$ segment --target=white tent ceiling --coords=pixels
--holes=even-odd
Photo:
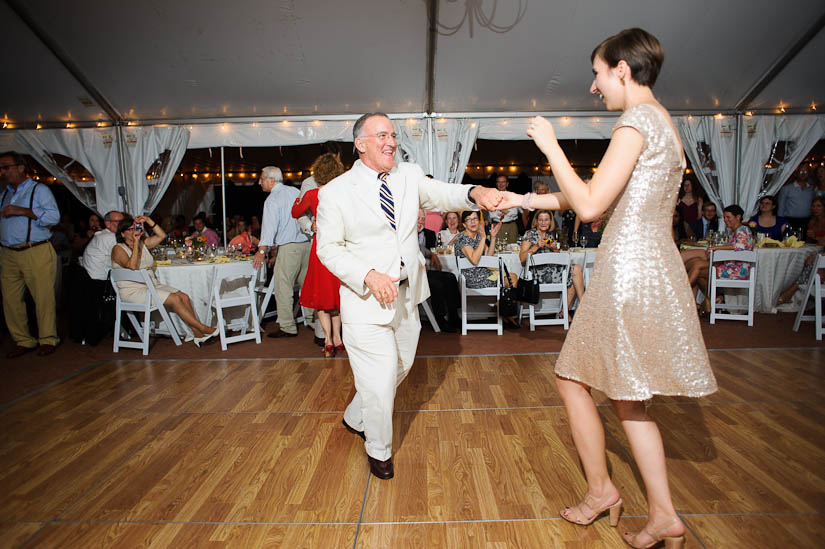
[[[115,117],[142,123],[255,117],[355,115],[376,109],[391,113],[420,113],[428,111],[428,0],[300,0],[240,0],[111,1],[8,0],[0,6],[5,31],[0,37],[5,60],[0,112],[12,126],[74,122],[82,125]],[[729,112],[752,109],[800,111],[825,103],[823,4],[821,0],[636,0],[610,1],[442,0],[437,5],[439,33],[434,41],[432,111],[440,113],[485,112],[590,112],[604,109],[587,91],[590,83],[589,52],[603,38],[631,25],[644,27],[662,40],[667,57],[655,91],[668,109],[685,112]],[[747,104],[740,104],[789,51],[799,50]],[[489,16],[495,6],[496,32],[480,24],[479,12]],[[453,35],[446,31],[466,18]]]

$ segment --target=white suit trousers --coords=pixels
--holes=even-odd
[[[396,304],[396,313],[391,323],[383,325],[347,323],[342,332],[354,378],[356,394],[345,410],[344,417],[348,425],[366,434],[365,448],[368,455],[382,461],[390,458],[392,454],[392,418],[396,388],[406,377],[414,361],[421,327],[417,307],[410,303],[408,283],[399,286],[399,295]]]

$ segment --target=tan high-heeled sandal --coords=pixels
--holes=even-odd
[[[685,538],[684,534],[679,536],[664,536],[663,533],[667,531],[671,526],[680,520],[675,517],[671,522],[656,532],[652,532],[644,528],[639,532],[632,533],[628,532],[622,533],[622,537],[627,544],[635,549],[651,549],[655,547],[659,547],[663,545],[665,549],[682,549],[685,544]],[[643,532],[647,534],[654,540],[648,544],[643,546],[634,544],[633,541],[636,536]]]
[[[603,514],[607,512],[609,515],[609,524],[613,527],[617,527],[622,510],[623,502],[620,496],[616,502],[600,507],[600,508],[591,506],[587,501],[589,495],[585,495],[584,500],[575,507],[566,507],[560,512],[560,516],[565,520],[572,523],[584,526],[590,525]],[[570,516],[570,511],[574,511],[579,514],[579,518]],[[584,509],[592,511],[592,515],[589,513],[585,514]]]

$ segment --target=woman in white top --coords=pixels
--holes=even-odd
[[[194,341],[197,346],[218,333],[218,329],[206,325],[200,322],[192,306],[189,296],[173,287],[160,284],[152,271],[153,259],[149,249],[158,245],[166,236],[165,231],[148,217],[138,216],[134,219],[128,214],[119,222],[116,233],[117,243],[112,250],[112,268],[122,268],[134,270],[146,269],[159,297],[163,301],[163,305],[174,312],[192,329]],[[145,301],[147,289],[146,284],[130,281],[118,281],[118,288],[122,300],[138,304]],[[144,226],[151,232],[151,237],[144,232]]]
[[[442,245],[452,247],[456,238],[460,232],[459,225],[459,216],[458,212],[445,212],[444,217],[445,229],[441,230],[438,234],[441,238]]]

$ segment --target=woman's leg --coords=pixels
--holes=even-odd
[[[660,432],[655,422],[647,415],[644,402],[636,401],[611,401],[629,441],[631,449],[645,485],[649,509],[648,522],[644,530],[638,533],[634,541],[637,546],[647,546],[652,540],[650,533],[666,536],[681,536],[684,532],[684,526],[678,518],[672,502],[667,476],[665,456]]]
[[[592,515],[595,505],[597,509],[613,503],[619,498],[618,491],[609,476],[607,466],[604,429],[598,411],[590,393],[590,388],[577,381],[556,377],[556,384],[565,405],[573,439],[583,467],[588,487],[585,496],[585,504],[571,510],[569,514],[564,516],[571,519],[579,518],[573,515],[581,514],[581,518],[589,519],[588,512]]]
[[[214,329],[200,322],[192,306],[188,295],[183,292],[179,291],[170,295],[164,303],[164,305],[169,307],[192,329],[194,337],[202,337],[209,333],[213,333]]]
[[[585,290],[583,276],[583,271],[582,266],[578,264],[574,264],[572,268],[573,269],[572,276],[573,287],[575,291],[575,296],[578,297],[580,304],[583,297]],[[568,295],[572,294],[568,288]]]
[[[325,346],[332,345],[332,331],[331,320],[329,312],[324,310],[316,310],[317,317],[321,324],[325,337]]]
[[[337,309],[330,311],[331,320],[332,326],[332,339],[333,345],[337,347],[342,345],[341,326],[342,326],[340,313],[341,312]]]

